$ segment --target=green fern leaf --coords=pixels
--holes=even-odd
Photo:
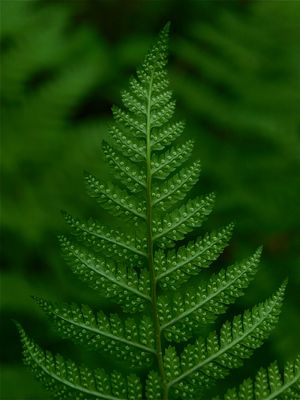
[[[160,185],[153,185],[153,207],[157,208],[163,212],[171,208],[178,202],[184,199],[190,189],[194,186],[197,181],[199,177],[200,171],[200,162],[195,162],[190,166],[183,169],[166,181],[164,187],[162,194]]]
[[[74,235],[90,247],[92,247],[94,251],[103,251],[108,255],[112,255],[126,260],[131,259],[138,263],[147,256],[145,240],[125,234],[119,231],[114,231],[107,228],[94,222],[83,223],[66,213],[63,213],[66,221],[73,230]]]
[[[139,116],[146,116],[147,114],[147,109],[144,101],[143,96],[140,99],[129,91],[125,90],[124,89],[121,93],[122,101],[124,105],[130,112]]]
[[[133,196],[129,196],[125,191],[110,183],[105,185],[99,182],[92,174],[86,173],[85,176],[88,189],[89,196],[96,198],[99,203],[106,209],[110,211],[112,215],[119,216],[123,214],[126,217],[135,221],[142,220],[146,220],[146,205],[144,201],[138,204],[136,200]]]
[[[118,147],[120,151],[124,154],[124,156],[135,162],[145,161],[146,157],[146,147],[144,141],[140,139],[137,139],[132,135],[125,132],[120,127],[114,126],[110,129],[110,133],[115,143]]]
[[[162,396],[162,392],[161,381],[158,373],[153,371],[151,371],[148,376],[146,383],[146,396],[147,400],[156,400],[161,398]]]
[[[149,318],[144,317],[138,322],[132,318],[123,320],[116,314],[108,316],[100,311],[96,313],[89,307],[85,305],[79,306],[75,304],[54,305],[44,299],[35,298],[35,300],[50,318],[54,323],[59,333],[65,338],[71,339],[80,345],[88,346],[91,350],[103,350],[118,360],[125,362],[130,361],[132,365],[141,367],[151,363],[154,352],[154,335],[150,332],[153,331],[152,322]]]
[[[228,243],[233,227],[231,223],[227,228],[223,229],[218,232],[207,235],[203,238],[197,240],[197,242],[188,243],[187,246],[179,247],[177,251],[172,250],[167,253],[167,255],[161,250],[157,252],[154,261],[157,274],[157,280],[162,288],[170,287],[170,288],[175,289],[189,279],[191,275],[198,275],[200,268],[207,268],[222,252]]]
[[[116,106],[112,107],[113,116],[118,125],[123,127],[131,133],[134,137],[138,138],[142,138],[145,136],[146,132],[146,123],[141,117],[137,116],[132,116],[132,115]]]
[[[181,133],[184,125],[180,122],[172,123],[175,103],[169,90],[166,70],[168,30],[166,26],[122,96],[124,107],[113,107],[115,125],[111,128],[112,144],[104,143],[103,150],[109,164],[113,169],[119,182],[102,183],[90,174],[86,174],[88,193],[116,218],[119,228],[114,231],[94,221],[83,222],[65,213],[65,218],[72,231],[72,238],[60,237],[62,251],[73,272],[83,281],[118,306],[111,315],[93,311],[89,306],[71,304],[57,305],[37,298],[38,303],[50,318],[61,335],[93,350],[114,357],[120,368],[139,369],[141,380],[132,374],[93,372],[57,357],[46,355],[21,330],[26,362],[42,382],[60,399],[131,399],[160,400],[191,399],[208,400],[206,389],[210,389],[216,380],[226,377],[231,369],[240,367],[267,338],[277,322],[286,283],[270,299],[224,323],[219,332],[212,332],[206,337],[199,337],[199,333],[240,296],[253,278],[257,269],[261,249],[246,261],[229,266],[201,282],[201,270],[208,267],[221,255],[232,234],[233,224],[187,243],[187,235],[200,227],[213,208],[214,194],[188,199],[188,193],[196,182],[200,171],[199,162],[185,165],[191,155],[193,145],[191,141],[178,145],[171,144]],[[271,396],[283,387],[290,386],[285,393],[294,393],[299,374],[287,366],[284,384],[275,370],[271,369],[268,376],[263,372],[259,373],[255,386],[255,400],[264,400],[268,382]]]
[[[213,193],[205,197],[192,199],[178,209],[165,216],[160,215],[153,218],[153,241],[160,241],[159,245],[162,247],[169,246],[174,246],[174,241],[184,239],[185,235],[197,227],[201,226],[207,215],[209,215],[212,210],[215,197]]]
[[[150,301],[149,288],[149,277],[147,271],[143,270],[139,277],[135,270],[128,268],[124,265],[116,265],[112,262],[106,259],[102,259],[94,255],[93,253],[86,250],[62,237],[61,242],[62,251],[73,272],[81,279],[86,282],[94,289],[98,291],[102,291],[105,296],[109,298],[113,298],[127,310],[133,312],[143,309],[146,301]]]
[[[248,379],[243,382],[238,389],[229,389],[224,398],[224,400],[241,400],[245,399],[250,400],[254,400],[258,399],[263,400],[291,400],[291,399],[295,400],[300,399],[300,357],[298,356],[294,362],[289,362],[285,365],[283,377],[281,374],[277,363],[275,362],[266,369],[261,369],[258,373],[254,380]]]
[[[192,288],[186,293],[176,292],[172,296],[168,295],[159,297],[159,304],[161,329],[165,334],[166,340],[180,342],[188,339],[194,335],[200,327],[214,321],[217,315],[225,312],[228,305],[234,302],[236,298],[242,295],[243,291],[254,277],[258,267],[261,250],[260,248],[251,258],[244,262],[232,265],[226,269],[222,269],[218,274],[214,275],[205,283]]]
[[[122,154],[105,142],[104,141],[102,146],[107,162],[112,167],[116,174],[116,177],[124,184],[134,193],[139,192],[146,189],[146,172],[144,171],[125,157]]]
[[[151,172],[154,178],[162,180],[166,178],[174,171],[179,167],[187,160],[189,159],[192,153],[193,147],[193,141],[188,141],[187,143],[180,146],[174,147],[162,154],[154,156],[152,160],[151,166],[152,166]]]
[[[51,353],[42,351],[32,340],[28,338],[25,332],[19,324],[19,329],[24,350],[24,360],[27,365],[31,367],[38,379],[50,390],[54,392],[59,399],[78,399],[93,400],[97,399],[102,400],[127,400],[125,399],[135,400],[142,399],[141,385],[138,378],[132,374],[126,377],[118,372],[114,372],[109,375],[102,370],[92,371],[84,367],[78,367],[74,362],[64,359],[59,355],[53,356]]]
[[[184,129],[184,124],[182,121],[170,124],[169,124],[165,127],[161,129],[154,128],[153,131],[151,139],[151,145],[154,151],[155,150],[162,150],[167,146],[168,146],[180,136]],[[154,103],[155,105],[155,100]]]
[[[220,333],[212,332],[205,340],[201,339],[193,345],[188,345],[184,350],[180,358],[180,371],[177,367],[168,383],[169,387],[174,389],[174,394],[178,396],[183,394],[188,398],[194,398],[198,390],[211,385],[213,380],[223,378],[228,374],[231,368],[236,368],[241,366],[244,359],[250,357],[255,349],[258,348],[269,335],[277,322],[282,302],[286,283],[284,283],[277,292],[268,300],[241,315],[236,316],[231,323],[226,321],[221,328]],[[171,353],[176,352],[174,348],[170,348]],[[170,363],[168,358],[165,363]]]

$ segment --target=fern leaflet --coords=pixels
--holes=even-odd
[[[300,399],[300,360],[299,355],[294,362],[289,362],[285,365],[283,377],[281,374],[277,363],[275,362],[266,369],[260,369],[254,380],[248,379],[243,382],[238,389],[232,389],[228,390],[223,400],[243,400],[241,399],[253,400],[257,399],[264,400],[272,400],[276,399],[285,400],[293,399],[295,400]]]

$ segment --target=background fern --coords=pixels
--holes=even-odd
[[[236,378],[251,375],[263,362],[265,366],[276,358],[282,360],[293,355],[298,345],[299,330],[297,289],[299,284],[297,231],[298,161],[290,157],[297,146],[293,140],[286,141],[285,152],[275,142],[283,141],[297,131],[297,115],[293,114],[296,103],[287,91],[300,85],[297,71],[299,34],[297,2],[262,2],[258,3],[210,2],[188,2],[184,10],[179,2],[131,2],[124,8],[122,3],[86,2],[66,2],[63,7],[52,4],[50,8],[69,13],[56,39],[43,46],[36,46],[31,54],[45,53],[48,49],[64,48],[65,65],[55,56],[57,72],[68,64],[75,66],[79,54],[82,61],[84,51],[71,53],[69,44],[78,27],[84,25],[85,32],[93,30],[92,34],[86,34],[84,48],[95,48],[94,55],[101,54],[101,61],[96,65],[99,73],[94,86],[87,90],[59,130],[60,136],[52,140],[43,128],[39,135],[40,146],[33,146],[29,137],[22,142],[22,152],[8,151],[8,137],[10,149],[19,148],[21,143],[15,136],[8,136],[2,124],[2,159],[10,164],[9,186],[4,179],[1,221],[2,250],[1,263],[4,269],[2,275],[1,316],[2,320],[1,341],[11,345],[1,346],[2,377],[1,397],[29,398],[38,397],[37,387],[19,364],[19,341],[10,319],[13,314],[41,339],[44,346],[60,349],[59,344],[30,300],[31,293],[64,301],[82,298],[83,302],[95,303],[95,298],[71,277],[58,257],[54,238],[57,231],[65,229],[57,214],[57,208],[66,207],[74,213],[104,217],[84,196],[78,173],[87,166],[98,175],[107,173],[95,148],[108,129],[100,125],[93,129],[87,121],[100,116],[104,126],[111,103],[118,101],[120,88],[142,58],[151,40],[152,35],[168,18],[175,22],[171,46],[171,77],[178,101],[178,110],[187,120],[189,134],[195,132],[195,156],[204,162],[199,186],[218,191],[216,210],[206,222],[208,228],[213,229],[236,217],[238,235],[234,236],[222,259],[227,264],[247,256],[249,248],[264,242],[264,255],[255,285],[251,285],[244,298],[233,309],[239,313],[244,305],[274,290],[286,275],[291,276],[284,311],[277,329],[264,349],[264,358],[257,357],[247,364],[247,368],[235,374]],[[229,111],[227,105],[232,103],[232,97],[198,68],[197,60],[211,59],[211,51],[205,36],[199,41],[192,32],[196,26],[206,27],[223,32],[223,38],[230,34],[228,19],[242,22],[244,34],[233,37],[233,44],[247,36],[247,46],[263,68],[253,68],[250,75],[239,69],[240,80],[238,84],[242,93],[253,92],[252,102],[260,98],[266,112],[244,120],[243,130],[233,129],[238,114],[244,114],[244,101],[235,102],[235,111],[225,124],[226,132],[210,123],[204,109],[200,110],[200,90],[195,97],[193,87],[204,84],[218,95],[218,115]],[[42,9],[48,14],[48,2],[2,2],[1,4],[1,28],[11,32],[1,36],[2,64],[11,41],[7,37],[18,37],[21,42],[27,26],[31,25],[32,36],[42,36],[48,25],[56,25],[52,17],[38,25],[31,23]],[[31,168],[24,179],[24,168],[18,167],[24,154],[44,178],[33,182],[33,194],[24,206],[21,218],[9,224],[7,215],[17,215],[19,206],[9,192],[7,187],[21,188],[25,181],[27,189],[32,179]],[[281,131],[268,129],[269,135],[262,140],[258,136],[264,133],[253,125],[260,117],[264,122],[266,113],[271,121],[280,121]],[[9,115],[11,120],[23,120],[22,137],[25,137],[25,123],[32,132],[36,122],[21,118],[21,107],[12,107]],[[34,87],[41,87],[54,77],[47,68],[33,79]],[[231,43],[222,41],[213,53],[219,66],[225,62],[222,54]],[[196,44],[199,57],[190,60],[190,44]],[[190,96],[181,84],[183,76],[188,76],[190,83]],[[79,348],[64,344],[62,348],[79,357]],[[243,59],[245,52],[235,53],[235,60],[242,65],[249,66]],[[272,80],[277,96],[268,96],[271,77],[275,77],[275,69],[277,78]],[[226,162],[224,148],[234,163],[225,163],[222,168],[216,168],[219,162]],[[58,174],[52,158],[59,159],[64,173]],[[8,17],[4,3],[10,3],[12,19]],[[10,92],[10,86],[3,81],[1,91]],[[259,174],[248,174],[259,162]],[[26,98],[30,98],[34,92],[29,83]],[[86,81],[81,69],[77,83]],[[282,102],[280,109],[273,105],[275,98]],[[51,160],[48,143],[54,143]],[[20,383],[24,376],[25,385],[15,385],[16,377]],[[22,52],[18,65],[22,65],[22,59],[28,52]],[[40,156],[42,147],[47,149],[45,156]],[[251,168],[243,168],[246,159]],[[23,4],[24,9],[20,14],[17,10]],[[81,132],[76,128],[80,121],[82,128]],[[251,35],[253,25],[257,35]],[[270,175],[277,176],[276,181],[270,179]],[[189,46],[184,48],[183,37]],[[209,116],[212,122],[220,119]],[[72,140],[75,130],[78,139]],[[12,75],[17,64],[11,66]],[[259,78],[260,85],[252,85]],[[33,205],[38,197],[38,208]],[[189,98],[196,99],[191,106]],[[32,119],[37,115],[33,108]],[[110,68],[102,71],[106,64]],[[260,181],[269,185],[259,185]],[[281,84],[277,85],[279,75]],[[247,140],[247,149],[243,144]]]
[[[130,182],[134,180],[139,191],[134,196],[127,189],[121,176],[119,184],[105,184],[86,172],[87,187],[89,194],[114,216],[119,218],[120,230],[114,230],[92,221],[86,223],[64,214],[73,234],[73,239],[60,238],[67,261],[78,277],[87,282],[95,289],[102,291],[109,300],[120,304],[124,313],[108,314],[94,311],[87,306],[67,305],[60,307],[38,299],[40,305],[57,324],[58,330],[63,336],[107,353],[126,364],[127,372],[108,372],[79,367],[73,362],[40,350],[19,325],[24,351],[24,358],[39,380],[58,398],[141,399],[155,400],[207,398],[216,380],[226,378],[231,369],[240,367],[267,338],[277,322],[285,290],[286,282],[266,301],[224,323],[218,331],[203,334],[199,320],[199,309],[205,327],[241,294],[248,281],[240,282],[244,268],[252,275],[259,260],[260,251],[247,261],[211,276],[201,297],[193,296],[194,274],[201,281],[201,269],[206,268],[221,255],[233,226],[182,246],[180,240],[200,226],[212,210],[215,196],[211,194],[183,201],[190,190],[186,183],[186,174],[174,176],[174,172],[182,167],[191,156],[192,143],[173,145],[176,135],[164,146],[165,139],[174,128],[173,118],[175,105],[169,90],[166,67],[168,24],[161,33],[157,42],[150,50],[135,77],[131,78],[128,90],[124,92],[123,101],[125,108],[113,107],[115,124],[112,130],[114,136],[132,144],[133,151],[122,150],[123,170]],[[252,398],[265,398],[268,394],[265,389],[270,385],[273,398],[299,396],[299,362],[295,362],[296,371],[292,371],[284,381],[278,381],[279,373],[260,374]],[[175,178],[181,195],[177,201],[172,200],[172,183]],[[114,142],[105,146],[111,149],[112,158],[117,164],[119,157],[114,154]],[[134,227],[125,237],[125,219],[132,223]],[[152,202],[152,184],[156,189],[156,202]],[[169,196],[174,207],[167,214]],[[159,144],[159,151],[152,148],[152,132],[155,145]],[[145,376],[139,376],[138,367],[145,369]],[[206,309],[210,312],[212,318],[206,317]],[[133,162],[132,152],[139,158]],[[196,330],[201,332],[195,342]],[[184,297],[176,296],[179,290]],[[167,201],[162,197],[168,192]],[[127,313],[134,315],[128,319]]]
[[[74,26],[72,9],[61,3],[42,7],[37,1],[2,1],[1,6],[1,95],[2,107],[1,130],[2,134],[1,159],[2,204],[1,221],[1,263],[2,267],[1,278],[2,288],[1,315],[3,320],[2,341],[7,341],[13,334],[13,328],[10,320],[12,311],[32,323],[37,316],[30,300],[31,293],[49,294],[53,296],[77,293],[76,286],[66,284],[67,279],[59,265],[60,259],[53,250],[58,227],[63,225],[57,210],[73,201],[74,210],[82,207],[90,209],[86,198],[77,194],[82,191],[72,172],[74,164],[84,169],[84,161],[87,157],[97,163],[97,156],[93,150],[98,142],[98,134],[105,119],[101,122],[92,116],[84,115],[81,108],[83,103],[96,86],[100,87],[108,76],[106,47],[90,28]],[[23,392],[14,394],[16,390],[15,380],[22,375],[22,370],[14,369],[18,353],[2,345],[2,362],[7,368],[2,367],[4,382],[12,387],[4,390],[2,398],[24,396],[28,389],[28,398],[34,398],[38,393],[30,392],[30,385],[21,385]],[[75,192],[65,190],[67,181]],[[24,376],[24,382],[28,382],[30,376]],[[59,169],[56,163],[61,160]]]

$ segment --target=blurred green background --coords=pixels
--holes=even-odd
[[[39,295],[51,299],[82,302],[98,305],[102,301],[72,277],[59,252],[56,235],[67,230],[58,210],[65,209],[77,216],[95,215],[103,219],[101,211],[85,194],[82,172],[85,168],[100,176],[108,174],[101,152],[101,141],[106,136],[111,119],[110,108],[113,103],[119,103],[119,93],[135,70],[155,36],[169,19],[172,24],[170,65],[171,86],[177,100],[177,116],[186,119],[186,138],[192,137],[196,143],[194,156],[202,160],[203,172],[196,191],[204,194],[212,190],[217,193],[216,210],[205,225],[207,231],[234,220],[236,227],[232,243],[220,261],[223,266],[246,256],[262,243],[265,247],[259,274],[243,298],[233,307],[232,312],[266,298],[288,276],[289,285],[280,323],[269,341],[247,366],[232,378],[233,383],[276,358],[281,362],[294,356],[299,349],[300,227],[300,1],[130,1],[122,0],[35,1],[1,0],[1,189],[1,399],[46,399],[50,398],[22,365],[19,339],[12,319],[18,319],[38,342],[50,349],[61,350],[79,360],[101,364],[102,360],[58,339],[45,318],[31,299],[30,295]]]

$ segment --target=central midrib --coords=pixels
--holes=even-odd
[[[159,372],[163,388],[163,400],[168,400],[168,390],[163,361],[160,324],[158,315],[157,298],[157,283],[154,266],[153,236],[153,224],[152,209],[153,205],[152,200],[152,181],[151,158],[151,103],[154,69],[153,69],[149,83],[147,103],[146,139],[146,155],[147,177],[147,185],[146,189],[147,203],[147,234],[148,256],[148,267],[150,275],[152,308],[152,313],[155,333],[156,353]]]

